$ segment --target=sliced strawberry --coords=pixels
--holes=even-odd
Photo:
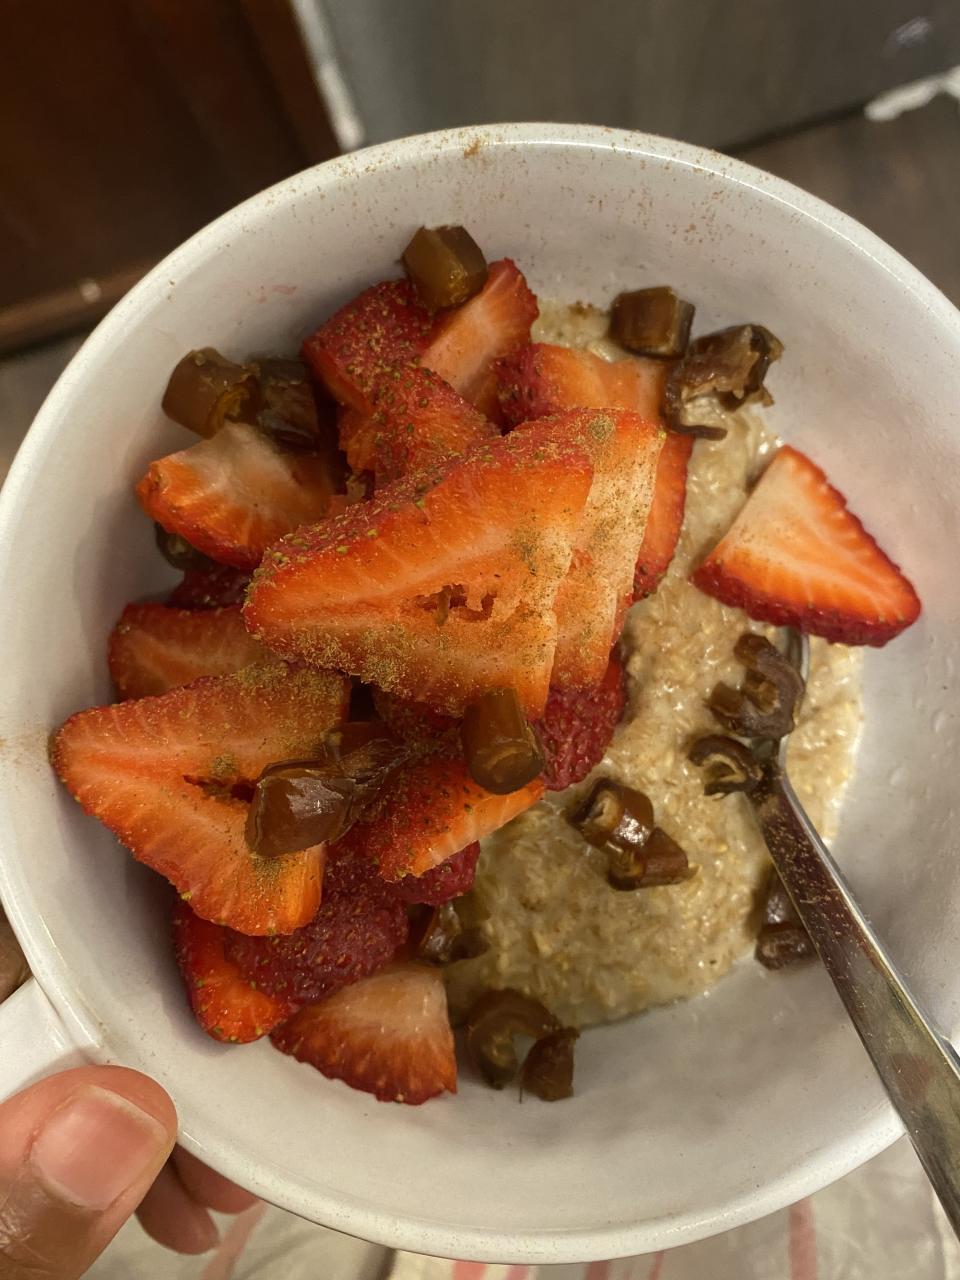
[[[659,417],[666,367],[662,361],[635,357],[614,361],[606,360],[588,351],[547,344],[528,344],[498,362],[496,369],[499,400],[504,418],[510,426],[573,408],[630,408],[651,420]]]
[[[539,800],[544,788],[539,779],[508,795],[493,795],[474,782],[462,760],[429,757],[406,768],[389,784],[372,819],[356,826],[351,831],[353,848],[362,849],[387,881],[399,881],[408,875],[419,877],[502,826]]]
[[[181,581],[170,593],[167,602],[171,607],[194,610],[213,609],[242,603],[250,580],[249,574],[230,566],[211,562],[209,567],[185,572]]]
[[[493,424],[434,373],[415,364],[397,367],[390,377],[384,378],[371,397],[376,408],[371,416],[354,409],[345,409],[340,418],[340,440],[350,465],[358,472],[371,471],[380,485],[454,455],[464,453],[475,445],[500,435]]]
[[[582,449],[535,424],[526,431],[490,443],[429,473],[419,473],[385,488],[371,500],[280,543],[268,554],[250,589],[244,615],[253,634],[282,655],[350,672],[367,682],[455,715],[490,686],[512,686],[531,715],[539,714],[545,702],[556,642],[555,596],[568,566],[594,469]]]
[[[616,409],[571,410],[536,422],[536,429],[576,444],[590,457],[594,467],[593,483],[582,517],[569,570],[557,596],[558,640],[551,683],[556,686],[589,687],[604,677],[611,649],[620,634],[624,614],[632,598],[634,570],[653,496],[658,461],[665,434],[656,420],[646,420],[633,411]],[[518,435],[531,428],[520,427]]]
[[[530,328],[539,313],[537,301],[513,260],[504,259],[491,264],[486,282],[482,290],[465,304],[445,314],[420,356],[422,364],[436,373],[487,417],[498,413],[496,362],[529,340]]]
[[[272,859],[251,853],[244,834],[248,805],[243,799],[266,764],[285,758],[311,757],[326,732],[341,720],[348,700],[348,681],[330,672],[289,669],[279,663],[201,680],[163,695],[89,710],[72,716],[55,736],[51,762],[84,811],[99,818],[141,861],[166,876],[199,916],[251,934],[288,933],[311,920],[319,904],[324,850],[318,847]]]
[[[681,533],[685,508],[688,467],[693,445],[693,436],[668,431],[658,464],[653,499],[635,569],[633,592],[634,599],[640,599],[656,590],[671,562]]]
[[[255,663],[268,661],[270,656],[246,630],[239,605],[200,611],[173,608],[158,603],[128,604],[110,637],[108,648],[108,662],[111,675],[121,698],[138,698],[164,692],[204,676],[228,674]]]
[[[274,998],[243,978],[238,967],[225,956],[225,940],[230,934],[224,927],[206,921],[195,915],[185,903],[179,901],[174,905],[173,924],[175,955],[182,974],[193,1011],[200,1026],[214,1039],[232,1043],[247,1043],[260,1038],[291,1016],[297,1006],[288,1000]]]
[[[448,751],[452,742],[456,751],[459,740],[460,720],[435,711],[423,703],[405,699],[377,688],[372,688],[372,698],[376,713],[398,740],[417,749],[421,753],[437,750]]]
[[[415,289],[408,280],[392,280],[373,285],[341,309],[303,343],[303,355],[318,379],[326,385],[336,400],[368,416],[376,410],[373,395],[383,379],[399,366],[416,359],[423,353],[436,326],[435,318],[418,300]]]
[[[456,1093],[457,1077],[453,1035],[448,1017],[443,977],[436,968],[410,963],[394,966],[347,987],[318,1004],[308,1005],[272,1034],[273,1042],[281,1051],[317,1068],[326,1077],[342,1080],[353,1088],[373,1094],[380,1100],[418,1105],[445,1091]]]
[[[547,790],[559,791],[581,780],[601,761],[617,725],[622,718],[626,703],[626,680],[623,666],[618,654],[612,653],[603,680],[587,688],[552,688],[543,717],[536,725],[545,752],[546,766],[542,777]]]
[[[481,851],[479,843],[473,842],[441,863],[419,876],[407,875],[392,883],[391,888],[404,903],[439,906],[465,894],[472,888]]]
[[[364,880],[339,890],[334,876],[325,876],[323,899],[315,918],[297,931],[282,937],[248,937],[238,933],[229,933],[225,951],[244,977],[271,995],[302,1003],[316,1001],[383,967],[407,938],[408,926],[405,904],[397,895],[389,893],[368,862]],[[329,850],[330,861],[342,840]]]
[[[922,607],[913,587],[848,509],[845,497],[829,484],[823,472],[806,456],[790,446],[781,448],[762,476],[728,532],[691,577],[700,589],[729,605],[741,607],[755,620],[793,626],[834,642],[883,646],[916,620]]]
[[[213,559],[247,570],[256,567],[268,545],[305,523],[321,519],[327,512],[334,489],[327,462],[321,455],[291,452],[281,449],[264,434],[245,424],[231,424],[221,429],[214,437],[152,463],[135,492],[147,514],[169,532],[176,533]]]

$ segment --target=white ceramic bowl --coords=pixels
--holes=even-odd
[[[38,979],[0,1011],[3,1087],[74,1052],[138,1067],[161,1079],[178,1104],[186,1146],[213,1166],[275,1203],[337,1229],[416,1251],[485,1260],[561,1262],[639,1253],[695,1239],[765,1214],[843,1175],[890,1142],[899,1130],[825,977],[817,970],[774,976],[747,962],[707,997],[586,1034],[578,1049],[577,1098],[560,1106],[523,1105],[465,1079],[460,1094],[416,1109],[378,1104],[261,1044],[241,1049],[218,1047],[193,1025],[170,954],[159,884],[68,798],[44,763],[45,734],[72,710],[109,698],[103,645],[124,602],[158,587],[163,572],[130,488],[149,460],[183,439],[160,415],[160,396],[172,363],[188,348],[212,343],[230,355],[287,348],[362,286],[395,270],[399,250],[419,223],[465,222],[490,257],[515,256],[540,294],[605,302],[622,286],[669,282],[698,305],[697,327],[759,319],[785,340],[771,425],[814,455],[916,582],[926,607],[921,623],[887,649],[866,657],[864,737],[835,852],[909,977],[948,1029],[960,1022],[960,941],[953,926],[960,897],[955,772],[960,736],[957,709],[960,316],[928,282],[865,229],[785,183],[712,153],[655,138],[589,127],[525,125],[456,131],[389,143],[298,175],[230,212],[167,259],[124,299],[85,344],[43,406],[0,500],[0,599],[4,604],[0,776],[0,891]]]

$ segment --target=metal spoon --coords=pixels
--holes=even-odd
[[[766,743],[763,781],[748,795],[776,868],[905,1128],[956,1234],[960,1237],[960,1057],[918,1004],[855,899],[845,879],[798,801],[786,773],[787,735],[778,744]],[[787,654],[806,681],[810,649],[806,637],[790,631]]]

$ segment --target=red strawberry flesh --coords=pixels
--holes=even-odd
[[[335,489],[328,464],[322,455],[293,452],[280,448],[264,434],[245,424],[231,424],[221,429],[214,437],[153,462],[135,490],[145,512],[169,532],[178,534],[210,558],[242,570],[255,569],[268,545],[301,525],[325,517]]]
[[[307,1006],[271,1035],[275,1047],[331,1077],[384,1100],[417,1105],[443,1092],[456,1092],[457,1076],[453,1036],[448,1017],[443,978],[436,968],[411,963],[393,966],[346,987],[320,1003]]]
[[[568,687],[551,689],[544,715],[536,726],[544,749],[546,761],[543,780],[547,790],[559,791],[582,780],[601,760],[623,715],[626,704],[626,677],[620,658],[614,653],[610,657],[606,673],[600,683],[584,688]]]
[[[267,652],[246,632],[239,605],[199,611],[172,608],[162,603],[128,604],[109,638],[108,665],[115,685],[122,698],[136,698],[162,693],[203,676],[224,675],[269,659]]]
[[[821,469],[797,449],[785,445],[775,456],[727,533],[691,577],[696,586],[726,604],[741,607],[753,619],[780,625],[789,625],[834,642],[883,646],[913,623],[922,609],[914,588],[847,507],[844,496],[830,485]]]
[[[659,458],[653,498],[635,568],[633,591],[634,599],[641,599],[655,591],[672,561],[682,528],[686,501],[687,472],[693,445],[693,436],[668,432]]]
[[[245,980],[238,967],[225,955],[225,941],[230,932],[223,927],[201,919],[181,900],[174,905],[173,920],[174,950],[191,1005],[199,1025],[214,1039],[230,1043],[248,1043],[264,1036],[289,1017],[297,1006],[286,999],[277,999]]]
[[[99,818],[139,860],[166,876],[199,916],[250,934],[288,933],[310,921],[319,906],[324,850],[316,847],[274,859],[260,858],[248,849],[244,832],[249,805],[241,798],[266,765],[279,759],[311,756],[345,712],[349,690],[347,680],[333,673],[289,669],[278,662],[225,676],[205,678],[162,695],[84,711],[70,718],[57,734],[51,750],[53,765],[84,811]]]
[[[499,362],[496,371],[499,399],[504,417],[511,427],[530,420],[576,408],[630,409],[654,421],[659,417],[665,374],[664,362],[634,357],[611,361],[586,351],[549,344],[526,344]]]

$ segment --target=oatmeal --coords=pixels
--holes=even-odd
[[[754,945],[754,902],[770,861],[744,796],[705,798],[702,772],[685,759],[690,741],[719,728],[704,703],[718,680],[738,685],[743,672],[731,653],[742,632],[765,628],[695,589],[687,580],[690,570],[727,529],[745,499],[748,483],[777,445],[758,413],[744,410],[725,419],[727,439],[696,442],[690,466],[684,529],[671,567],[656,593],[630,610],[622,639],[629,680],[629,707],[599,767],[575,791],[579,796],[599,774],[610,775],[649,795],[659,824],[684,847],[700,873],[681,885],[626,892],[611,889],[605,880],[606,855],[590,847],[564,818],[573,796],[552,794],[485,841],[475,887],[464,908],[481,920],[491,950],[447,971],[452,1004],[459,1008],[483,988],[513,986],[541,1000],[565,1023],[583,1025],[612,1020],[709,989]],[[861,716],[859,693],[861,650],[811,640],[811,671],[799,724],[790,741],[790,778],[815,824],[829,841],[835,833],[840,802],[852,769]],[[598,310],[546,305],[536,328],[534,339],[587,347],[598,355],[622,357],[625,353],[605,338],[606,316]]]

